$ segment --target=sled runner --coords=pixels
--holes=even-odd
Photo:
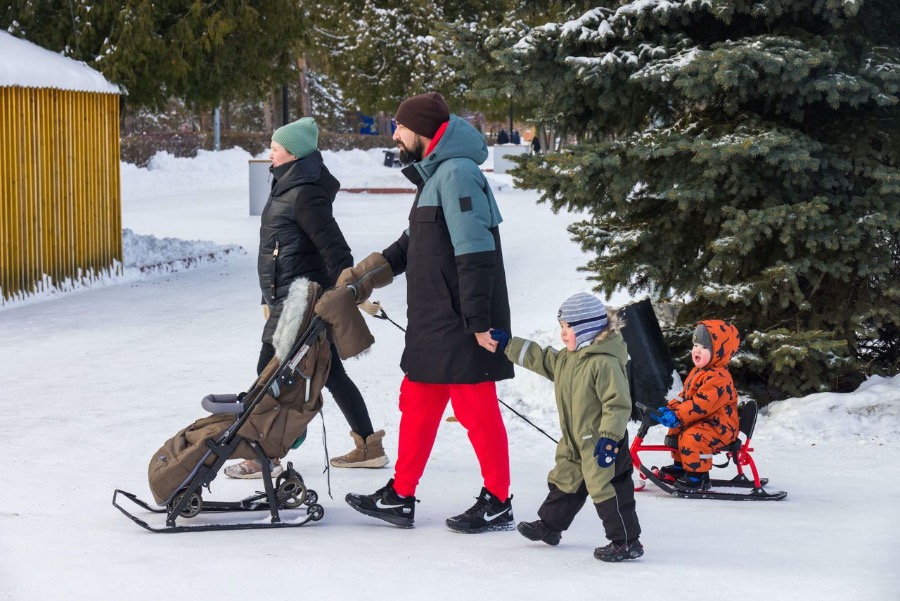
[[[238,502],[204,502],[199,489],[203,486],[208,487],[215,473],[204,483],[203,479],[197,479],[186,489],[163,508],[150,505],[131,493],[116,489],[113,496],[113,505],[138,525],[152,532],[169,533],[192,531],[234,530],[297,527],[312,521],[319,521],[324,515],[324,508],[317,503],[318,497],[316,492],[305,487],[302,477],[294,469],[289,461],[287,470],[280,474],[274,487],[271,480],[271,473],[266,461],[263,465],[265,492],[259,492]],[[271,522],[230,523],[226,524],[207,524],[187,526],[174,524],[177,517],[191,518],[203,513],[262,511],[271,512]],[[119,494],[149,512],[166,514],[166,527],[156,527],[130,513],[117,502]],[[306,505],[305,515],[288,521],[282,521],[280,510],[301,508]]]
[[[648,468],[641,461],[640,452],[662,452],[671,453],[677,445],[677,441],[667,437],[663,445],[645,445],[644,439],[650,427],[658,424],[650,415],[652,409],[641,403],[635,403],[635,408],[641,412],[641,425],[630,447],[633,464],[641,479],[640,484],[636,486],[636,490],[643,489],[643,480],[648,480],[665,492],[671,495],[684,498],[693,498],[752,501],[775,501],[784,499],[788,493],[783,491],[766,491],[763,487],[767,484],[768,480],[759,476],[758,470],[752,456],[751,438],[755,425],[758,411],[757,404],[752,400],[739,407],[740,436],[732,443],[715,450],[713,455],[726,457],[722,464],[713,464],[718,468],[727,467],[731,462],[736,467],[737,475],[730,479],[711,479],[711,486],[710,490],[682,491],[673,487],[674,479],[660,473],[656,465]],[[748,478],[744,468],[749,468],[752,478]]]
[[[158,506],[154,507],[133,494],[117,489],[113,496],[113,505],[138,525],[152,532],[174,532],[295,527],[323,519],[324,511],[315,492],[307,487],[301,475],[289,463],[273,484],[270,461],[282,457],[305,438],[307,427],[323,406],[321,391],[330,369],[331,353],[326,334],[326,322],[314,313],[313,306],[321,294],[321,286],[306,280],[298,280],[293,283],[281,313],[273,342],[277,353],[246,394],[208,395],[201,404],[212,415],[197,421],[180,431],[154,454],[149,467],[150,489]],[[255,459],[262,467],[264,490],[233,502],[204,501],[203,494],[229,459]],[[269,521],[177,525],[175,520],[193,518],[199,515],[251,511],[269,511]],[[152,513],[165,515],[165,527],[154,526],[130,513],[119,503],[121,497]],[[282,510],[294,510],[297,515],[282,516]]]

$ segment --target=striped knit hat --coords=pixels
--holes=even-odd
[[[576,337],[576,351],[587,345],[608,326],[608,319],[605,305],[593,295],[586,293],[578,293],[565,300],[559,309],[557,319],[565,322],[574,330]]]

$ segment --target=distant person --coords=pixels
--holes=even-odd
[[[531,144],[532,153],[537,154],[541,152],[541,145],[539,135],[535,134],[532,139]]]
[[[506,144],[510,142],[509,136],[505,129],[501,128],[498,134],[496,143],[499,145]]]
[[[562,434],[556,450],[556,462],[548,477],[549,493],[538,511],[539,520],[519,523],[517,529],[526,538],[556,546],[560,541],[562,532],[568,529],[589,495],[603,524],[609,544],[594,549],[594,557],[605,562],[615,562],[637,558],[643,555],[632,478],[633,470],[626,427],[632,407],[625,366],[628,358],[627,349],[616,316],[608,316],[604,304],[591,294],[579,293],[567,299],[557,313],[565,351],[543,347],[495,328],[491,333],[498,345],[512,361],[553,381]]]
[[[263,299],[263,311],[266,318],[257,369],[259,375],[275,355],[272,339],[291,284],[299,277],[314,281],[326,289],[333,287],[341,270],[354,264],[351,251],[333,215],[332,206],[340,184],[324,164],[321,153],[317,150],[318,128],[314,118],[306,117],[277,129],[273,134],[270,151],[272,182],[270,195],[261,215],[258,273]],[[325,385],[348,422],[355,447],[350,453],[330,459],[332,467],[373,468],[387,466],[388,460],[382,445],[384,430],[374,431],[364,399],[348,375],[332,341],[331,369]],[[262,478],[261,467],[254,459],[226,467],[225,474],[235,478]],[[281,472],[280,461],[275,461],[274,476]]]
[[[514,377],[514,366],[504,355],[494,353],[497,343],[489,336],[491,328],[510,329],[510,312],[499,229],[502,219],[490,187],[479,167],[489,156],[483,135],[466,121],[451,113],[442,95],[428,92],[405,100],[396,111],[397,128],[394,135],[404,163],[411,163],[402,170],[418,189],[409,217],[408,228],[391,246],[342,274],[339,282],[375,278],[389,268],[394,277],[405,272],[408,304],[405,345],[400,363],[404,376],[400,385],[399,406],[401,412],[398,453],[393,478],[372,494],[349,493],[345,500],[357,511],[406,529],[414,526],[417,487],[426,468],[448,400],[459,423],[465,428],[479,464],[483,485],[473,507],[445,521],[451,530],[468,533],[510,529],[515,525],[511,503],[508,439],[497,396],[496,381]]]
[[[720,320],[707,320],[699,323],[694,331],[691,357],[695,367],[689,372],[679,397],[669,401],[667,406],[649,415],[670,429],[668,435],[678,438],[677,448],[672,453],[674,464],[660,468],[659,474],[663,479],[673,483],[674,487],[685,492],[696,492],[710,489],[711,485],[709,475],[712,465],[712,451],[736,441],[739,431],[739,421],[737,407],[737,391],[727,365],[738,349],[740,342],[737,328]]]
[[[513,130],[512,132],[511,139],[511,143],[517,145],[521,144],[521,140],[520,135],[518,130]]]

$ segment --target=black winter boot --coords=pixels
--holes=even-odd
[[[561,532],[553,528],[541,519],[533,522],[520,522],[517,526],[518,532],[530,540],[535,541],[541,541],[549,545],[554,546],[559,544],[561,540]]]
[[[446,523],[449,528],[455,531],[465,533],[478,533],[495,530],[509,530],[513,528],[514,518],[511,503],[512,495],[504,502],[500,502],[493,494],[483,487],[477,501],[470,509],[459,515],[447,519]]]
[[[348,493],[345,498],[346,502],[352,507],[359,512],[388,522],[402,528],[412,528],[414,524],[414,517],[416,497],[400,497],[393,488],[393,479],[390,479],[386,486],[369,495],[364,495],[352,493]]]
[[[643,548],[639,540],[636,539],[630,542],[614,541],[603,547],[599,547],[594,550],[594,557],[605,562],[619,562],[625,560],[640,558],[643,554]]]
[[[685,474],[685,470],[680,462],[675,462],[671,465],[662,467],[658,471],[658,477],[665,482],[673,482]]]
[[[710,489],[711,484],[708,472],[699,473],[689,472],[685,472],[683,476],[674,482],[674,488],[680,491],[687,492],[701,492]]]

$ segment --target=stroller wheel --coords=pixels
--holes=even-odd
[[[317,493],[313,490],[308,490],[307,492],[306,503],[310,505],[317,503],[318,497]]]
[[[196,517],[202,510],[202,498],[198,492],[194,492],[189,497],[186,505],[181,510],[178,514],[184,517],[189,518]],[[169,512],[173,511],[181,502],[185,494],[183,493],[176,496],[172,502],[168,507]]]
[[[288,480],[298,480],[303,484],[303,478],[297,471],[293,470],[292,464],[289,461],[287,469],[277,476],[275,484],[276,488],[280,488],[283,483]]]
[[[307,514],[311,516],[311,521],[317,521],[321,520],[324,515],[324,508],[320,505],[314,504],[309,506],[307,510]]]
[[[293,509],[298,507],[307,501],[308,492],[301,478],[288,478],[281,483],[278,487],[278,498],[282,499],[281,503],[285,508]]]

